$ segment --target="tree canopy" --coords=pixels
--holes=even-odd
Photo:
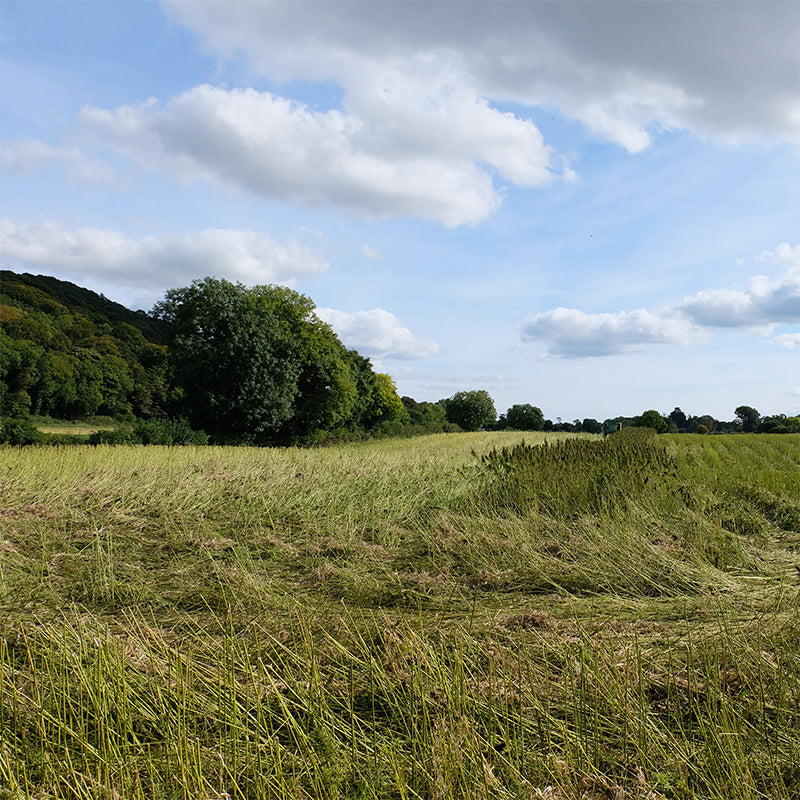
[[[176,382],[183,394],[183,411],[193,425],[209,432],[216,441],[236,441],[260,444],[300,441],[317,431],[328,431],[343,427],[371,426],[401,416],[405,411],[389,376],[374,374],[369,361],[344,347],[330,327],[316,316],[311,299],[282,286],[256,286],[251,288],[222,279],[206,278],[183,288],[170,290],[154,310],[155,316],[168,324],[171,361]]]
[[[743,432],[754,432],[760,420],[760,414],[755,408],[745,405],[741,405],[736,408],[734,413],[740,422]]]
[[[473,431],[490,426],[495,422],[497,415],[493,400],[486,390],[459,391],[445,402],[446,421],[459,425],[463,430]]]
[[[88,290],[54,278],[0,271],[0,413],[9,416],[36,414],[67,418],[128,414],[147,416],[163,413],[167,399],[167,351],[162,342],[162,328],[157,321],[144,314],[132,311]]]
[[[525,430],[540,431],[544,429],[544,414],[540,408],[529,404],[517,404],[510,407],[505,415],[506,427],[516,430]]]
[[[643,412],[641,416],[636,419],[635,423],[636,427],[645,427],[653,429],[658,433],[665,433],[668,428],[668,420],[656,410],[651,409]]]

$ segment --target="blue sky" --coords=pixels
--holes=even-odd
[[[252,284],[281,283],[309,295],[342,339],[395,378],[400,394],[433,401],[463,389],[485,388],[501,413],[514,403],[533,403],[552,419],[632,415],[651,408],[732,418],[736,405],[753,405],[763,413],[800,412],[800,5],[793,0],[652,2],[377,2],[142,0],[0,0],[0,263],[4,268],[58,276],[99,291],[131,307],[149,309],[167,290],[211,274]]]

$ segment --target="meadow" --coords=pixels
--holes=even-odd
[[[268,798],[643,800],[789,800],[800,796],[800,435],[652,436],[634,431],[608,437],[506,432],[451,434],[308,449],[65,446],[0,449],[0,800],[134,800]]]

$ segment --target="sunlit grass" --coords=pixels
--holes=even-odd
[[[479,433],[365,443],[315,450],[128,447],[3,448],[0,453],[0,798],[585,798],[793,798],[800,794],[800,436],[662,437],[610,473],[602,445],[551,447],[561,435]],[[523,439],[533,445],[548,440],[548,455],[494,466],[480,460],[496,448],[511,448]]]

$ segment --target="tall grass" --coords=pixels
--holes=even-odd
[[[0,451],[0,798],[556,798],[793,798],[800,794],[800,597],[799,586],[800,436],[665,437],[642,441],[581,439],[531,435],[475,434],[353,445],[315,451],[190,448],[5,449]]]

